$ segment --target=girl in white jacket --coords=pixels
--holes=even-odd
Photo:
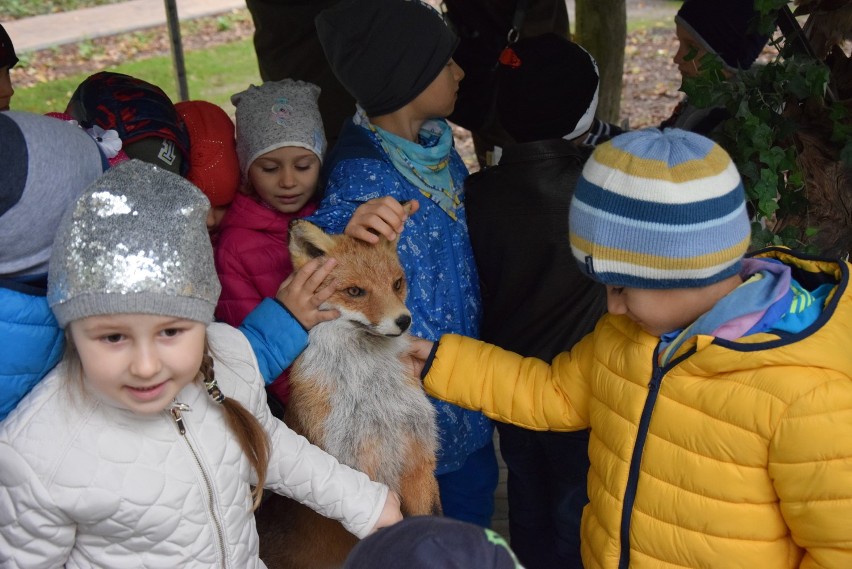
[[[386,487],[349,468],[293,432],[268,412],[264,388],[251,347],[241,332],[222,324],[210,324],[220,289],[204,224],[209,205],[201,192],[180,177],[135,160],[114,167],[90,187],[64,217],[57,234],[50,263],[48,301],[70,342],[65,358],[0,426],[0,566],[32,569],[64,567],[261,567],[253,513],[264,487],[304,503],[324,515],[341,521],[354,535],[362,537],[401,518],[398,499]]]

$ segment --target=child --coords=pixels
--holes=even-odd
[[[216,318],[237,327],[264,298],[274,296],[279,286],[293,271],[288,248],[289,224],[292,220],[310,215],[316,208],[315,196],[326,142],[317,103],[320,89],[309,83],[286,79],[278,82],[267,82],[234,95],[231,99],[236,108],[237,152],[245,187],[244,192],[237,194],[221,224],[215,252],[216,268],[222,284],[222,292],[216,310]],[[281,403],[287,400],[287,377],[282,377],[270,387]]]
[[[80,128],[52,118],[24,112],[10,111],[0,113],[0,245],[0,346],[0,421],[9,413],[26,393],[56,365],[63,352],[64,340],[45,298],[48,262],[57,225],[63,214],[90,183],[103,173],[106,163],[94,140]]]
[[[387,488],[344,466],[269,415],[256,362],[246,338],[226,324],[210,324],[219,290],[205,223],[209,203],[200,191],[180,177],[135,159],[113,168],[86,191],[60,223],[50,264],[48,302],[70,341],[65,359],[0,426],[0,485],[4,490],[6,523],[0,524],[0,550],[7,566],[79,566],[262,567],[251,509],[259,504],[263,487],[291,497],[342,523],[359,538],[401,518],[398,500]]]
[[[596,148],[586,165],[571,202],[570,222],[572,251],[584,274],[607,285],[608,311],[590,335],[548,364],[457,335],[440,339],[424,380],[427,392],[507,422],[533,429],[573,430],[591,427],[588,507],[584,510],[581,547],[585,567],[852,567],[852,422],[849,411],[852,406],[852,289],[849,285],[849,263],[805,257],[783,248],[772,248],[743,259],[750,237],[742,184],[730,157],[712,141],[687,131],[650,129],[626,133]],[[416,357],[427,358],[432,343],[416,341]]]
[[[518,144],[506,146],[499,163],[471,175],[465,182],[465,202],[472,245],[482,288],[483,318],[480,339],[518,353],[548,361],[590,332],[606,308],[605,287],[583,276],[574,262],[568,240],[568,211],[573,191],[588,155],[598,98],[599,78],[595,60],[582,47],[554,33],[521,39],[506,50],[498,74],[497,106],[499,121]],[[580,519],[587,499],[588,430],[565,433],[541,432],[497,422],[501,452],[508,469],[507,491],[511,545],[526,569],[580,568]]]
[[[675,16],[675,25],[678,48],[673,60],[684,79],[698,76],[703,58],[708,54],[715,54],[721,59],[723,66],[722,72],[727,78],[741,70],[749,69],[763,49],[770,37],[756,33],[755,28],[758,14],[752,1],[730,0],[685,0]],[[685,97],[673,111],[671,116],[662,123],[661,127],[675,127],[707,135],[731,115],[722,107],[696,108]]]
[[[360,105],[353,119],[346,122],[336,145],[324,167],[328,180],[321,207],[310,219],[331,233],[344,233],[371,243],[379,241],[374,231],[394,240],[405,216],[400,202],[419,200],[419,212],[410,219],[397,247],[409,286],[408,302],[413,333],[433,340],[450,331],[477,337],[481,312],[477,275],[466,225],[462,189],[467,170],[453,146],[452,130],[444,118],[453,110],[457,90],[464,73],[451,59],[457,40],[434,9],[419,1],[383,0],[345,0],[317,16],[318,37],[336,75]],[[484,415],[437,402],[440,445],[437,470],[444,515],[486,526],[490,525],[497,474],[491,423]]]
[[[13,44],[9,36],[4,27],[0,24],[0,111],[9,111],[11,98],[14,94],[14,89],[11,81],[10,70],[17,64],[19,60],[15,52]]]

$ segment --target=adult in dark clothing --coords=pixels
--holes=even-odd
[[[709,54],[717,55],[723,64],[722,72],[727,79],[738,72],[750,68],[770,38],[755,31],[758,14],[752,3],[739,0],[685,0],[675,17],[676,34],[679,44],[673,60],[683,78],[694,77],[699,74],[703,58]],[[660,128],[674,127],[709,136],[724,121],[731,117],[725,107],[698,108],[685,97],[675,108],[671,116],[661,123]]]
[[[333,147],[345,119],[351,118],[355,111],[355,101],[333,74],[318,39],[314,21],[319,12],[337,3],[340,0],[246,0],[246,5],[254,21],[255,31],[253,40],[261,78],[265,81],[276,81],[288,78],[310,82],[320,87],[319,108],[322,116],[329,148]]]
[[[574,187],[592,147],[585,143],[603,141],[588,132],[594,131],[599,79],[595,60],[581,47],[554,33],[518,41],[501,68],[497,107],[502,124],[519,143],[505,148],[498,164],[470,176],[465,184],[469,231],[480,276],[483,305],[482,339],[513,351],[547,360],[568,349],[592,329],[607,307],[604,286],[590,282],[579,272],[568,241],[568,211]],[[586,493],[589,433],[585,431],[566,433],[532,431],[498,422],[501,451],[508,468],[509,525],[512,548],[526,569],[582,568],[579,546],[581,512],[588,499]]]

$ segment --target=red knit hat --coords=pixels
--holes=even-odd
[[[190,139],[190,169],[186,175],[187,179],[201,189],[210,201],[213,207],[224,206],[231,202],[240,183],[240,171],[236,148],[234,123],[221,107],[206,101],[197,100],[176,103],[175,107],[182,119]]]

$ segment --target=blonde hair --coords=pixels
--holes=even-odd
[[[257,483],[252,491],[252,509],[256,510],[260,505],[269,462],[270,446],[268,435],[256,417],[235,399],[224,397],[219,403],[223,409],[226,423],[246,456],[257,477]],[[65,368],[70,397],[85,396],[85,392],[82,388],[84,372],[82,363],[70,332],[70,328],[65,329],[66,346],[62,362]],[[202,361],[196,381],[200,380],[207,383],[215,383],[214,361],[207,338],[205,338]],[[207,388],[209,395],[213,398],[211,390]]]

